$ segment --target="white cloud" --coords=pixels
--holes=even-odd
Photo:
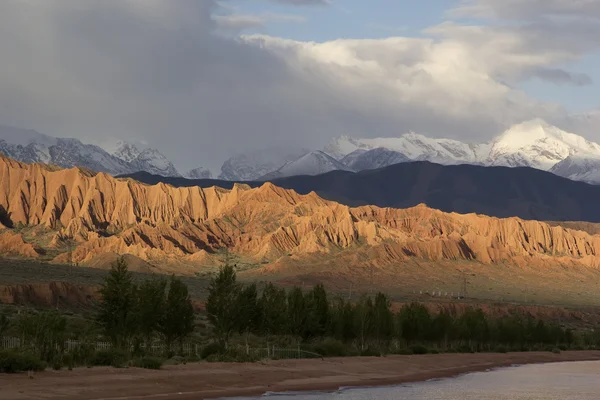
[[[562,66],[597,48],[595,24],[570,25],[570,31],[552,33],[548,20],[529,25],[477,27],[446,23],[430,29],[420,38],[392,38],[380,40],[337,40],[324,43],[306,43],[259,35],[230,39],[214,34],[219,25],[228,24],[236,29],[265,22],[265,17],[216,14],[218,4],[209,0],[85,0],[49,0],[45,1],[5,0],[0,5],[0,122],[40,130],[50,134],[94,140],[105,137],[143,139],[160,148],[183,169],[198,166],[216,167],[230,154],[270,146],[319,147],[341,133],[358,136],[391,136],[410,130],[432,135],[481,141],[512,123],[533,117],[557,117],[565,114],[561,106],[536,100],[515,88],[519,81],[533,76],[559,83],[585,84],[587,77],[564,70]]]

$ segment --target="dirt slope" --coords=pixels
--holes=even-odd
[[[475,261],[486,264],[501,263],[543,266],[549,262],[567,267],[597,267],[600,263],[600,236],[535,221],[526,221],[516,218],[501,219],[472,214],[464,215],[436,211],[423,205],[403,210],[368,206],[352,208],[322,199],[315,194],[302,195],[266,183],[258,189],[236,184],[232,190],[193,187],[177,188],[163,184],[150,186],[126,179],[116,179],[104,173],[95,174],[79,169],[58,170],[37,164],[29,165],[0,157],[0,207],[3,224],[9,227],[33,226],[52,232],[52,239],[46,249],[38,249],[13,230],[7,230],[0,237],[3,252],[33,257],[49,249],[64,249],[64,240],[73,239],[77,242],[72,255],[74,262],[97,264],[107,254],[127,254],[155,263],[179,265],[185,273],[190,266],[214,263],[214,252],[227,246],[232,252],[255,262],[267,265],[289,258],[300,260],[306,257],[331,257],[341,250],[353,253],[356,261],[381,266],[417,259],[434,261],[451,260]],[[63,252],[55,258],[56,262],[68,262],[69,255]]]

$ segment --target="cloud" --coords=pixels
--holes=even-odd
[[[541,68],[536,71],[532,74],[542,79],[556,84],[570,84],[578,86],[582,86],[591,85],[593,82],[590,76],[586,74],[576,73],[572,73],[559,69]]]
[[[264,13],[262,14],[232,14],[215,16],[214,19],[217,25],[218,29],[231,33],[231,32],[238,33],[248,29],[264,29],[267,22],[282,22],[301,23],[306,22],[306,18],[302,16],[297,15],[270,13]]]
[[[269,0],[270,2],[287,5],[300,6],[316,6],[331,5],[333,1],[329,0]]]
[[[261,23],[261,16],[236,16],[209,0],[86,0],[43,1],[7,0],[0,2],[0,123],[36,129],[49,134],[99,141],[110,137],[143,140],[165,152],[182,169],[200,166],[217,167],[230,155],[269,146],[320,147],[336,136],[393,136],[411,130],[433,136],[442,136],[483,141],[511,124],[533,117],[556,117],[566,114],[562,106],[533,99],[517,88],[520,81],[535,76],[554,82],[586,84],[586,77],[565,70],[562,65],[596,49],[596,27],[592,23],[573,25],[568,32],[551,32],[546,22],[514,26],[462,26],[451,22],[431,28],[420,37],[399,37],[377,40],[336,40],[324,43],[302,42],[260,35],[230,38],[215,34],[225,23],[235,30]]]
[[[591,19],[600,19],[600,2],[593,0],[463,0],[459,6],[451,10],[449,15],[457,17],[493,18],[508,19],[520,19],[529,20],[550,17],[573,17]]]

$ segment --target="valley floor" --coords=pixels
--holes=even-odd
[[[516,364],[600,360],[600,351],[579,351],[556,354],[545,352],[494,354],[451,354],[352,358],[339,358],[320,360],[290,360],[248,364],[201,363],[166,367],[159,371],[135,369],[83,368],[72,371],[50,371],[36,374],[31,380],[26,374],[14,375],[0,375],[0,400],[49,399],[79,400],[120,399],[199,399],[237,396],[260,395],[266,392],[319,390],[335,390],[343,386],[380,386],[427,380],[433,378],[449,377],[464,373],[484,370]]]

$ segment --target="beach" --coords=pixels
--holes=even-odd
[[[267,392],[330,390],[351,386],[384,386],[454,376],[461,374],[520,364],[600,360],[600,351],[566,351],[556,355],[551,352],[455,354],[417,355],[370,357],[335,358],[320,360],[283,360],[244,364],[236,363],[199,363],[164,367],[160,370],[101,368],[77,368],[72,371],[48,371],[35,374],[31,379],[27,374],[7,375],[0,374],[0,400],[21,400],[37,398],[73,400],[128,399],[177,399],[190,400],[261,395]]]

